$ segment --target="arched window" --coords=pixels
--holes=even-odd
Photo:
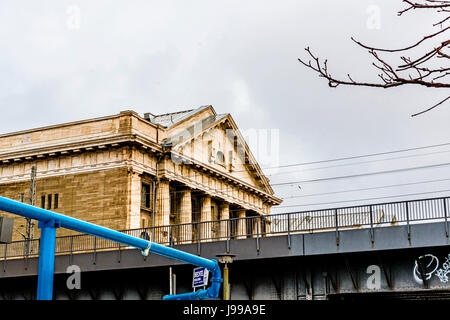
[[[221,165],[223,166],[225,165],[225,161],[223,152],[219,151],[216,154],[216,163]]]

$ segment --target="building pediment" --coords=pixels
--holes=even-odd
[[[206,113],[204,117],[198,118],[196,122],[191,122],[183,128],[181,122],[174,134],[166,138],[162,143],[163,147],[167,150],[178,154],[184,158],[205,165],[234,178],[235,179],[256,187],[265,193],[273,195],[273,191],[268,181],[251,152],[230,114],[218,114],[214,113]]]

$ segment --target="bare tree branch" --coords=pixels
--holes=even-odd
[[[441,1],[427,0],[423,1],[426,3],[420,3],[414,2],[407,0],[403,0],[403,2],[408,3],[409,7],[405,9],[398,12],[399,17],[400,16],[404,13],[412,9],[439,9],[443,10],[450,9],[450,2],[448,1]],[[427,3],[432,3],[430,4]]]
[[[420,115],[429,111],[433,109],[447,101],[450,97],[449,95],[448,97],[447,97],[431,107],[418,113],[416,113],[410,116],[414,117],[418,115]]]
[[[445,63],[450,62],[450,54],[443,52],[450,47],[450,39],[442,41],[438,38],[449,34],[450,26],[442,26],[450,21],[450,0],[423,0],[419,1],[403,0],[408,6],[404,9],[398,12],[399,16],[408,11],[418,9],[433,9],[439,14],[446,13],[446,18],[440,20],[432,26],[441,25],[441,30],[422,37],[422,38],[411,45],[395,49],[373,47],[351,38],[357,45],[367,50],[374,60],[371,65],[378,71],[377,77],[380,81],[371,82],[357,81],[347,72],[347,80],[337,78],[330,74],[328,67],[328,59],[322,61],[318,56],[314,55],[309,47],[305,48],[310,60],[305,60],[298,58],[299,62],[308,68],[318,73],[319,77],[327,79],[329,86],[335,88],[341,85],[362,86],[384,88],[391,88],[403,85],[417,85],[432,88],[450,88],[450,82],[444,81],[450,73],[450,65],[444,66]],[[419,48],[433,40],[439,42],[430,49],[426,50],[425,53],[414,58],[404,55],[392,57],[403,62],[401,64],[389,62],[389,55],[400,53],[404,54],[409,52],[410,50]],[[433,109],[447,101],[449,97],[421,112],[412,115],[417,116]],[[385,55],[386,57],[380,55],[380,53]]]
[[[425,36],[420,40],[414,44],[404,48],[396,49],[390,49],[378,48],[372,47],[365,45],[351,37],[351,41],[352,40],[360,46],[366,49],[378,51],[391,52],[396,52],[405,51],[413,48],[419,45],[424,41],[428,39],[430,39],[450,29],[450,26],[447,27],[433,34]]]

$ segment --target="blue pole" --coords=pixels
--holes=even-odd
[[[217,261],[213,259],[212,261],[215,267],[212,269],[207,269],[212,272],[211,282],[211,286],[207,289],[203,289],[198,291],[187,293],[175,295],[167,295],[163,297],[163,300],[196,300],[215,299],[218,297],[220,289],[221,283],[224,281],[221,277],[221,273],[220,268]]]
[[[198,299],[217,298],[222,280],[221,275],[220,268],[216,260],[210,260],[172,248],[163,246],[143,239],[134,237],[126,234],[67,216],[9,199],[0,196],[0,210],[37,220],[41,229],[41,237],[39,262],[38,291],[37,298],[40,300],[52,300],[52,294],[55,252],[56,228],[61,227],[73,230],[121,243],[125,245],[134,247],[142,250],[142,254],[146,256],[150,252],[170,258],[189,263],[198,266],[207,268],[212,274],[211,285],[207,290],[200,290],[196,292],[178,295],[166,296],[163,299]]]
[[[2,197],[0,197],[0,210],[6,211],[12,213],[40,221],[45,222],[52,220],[58,221],[61,227],[100,237],[106,239],[144,250],[148,248],[150,243],[149,241],[131,236],[118,231],[113,230],[74,218],[36,207],[13,200]]]
[[[167,295],[162,298],[165,300],[195,300],[214,299],[218,297],[222,280],[220,268],[217,261],[213,259],[209,260],[181,251],[177,250],[154,243],[150,244],[149,251],[173,259],[183,261],[187,261],[190,263],[198,266],[207,268],[211,273],[211,286],[207,289],[199,290],[199,291],[175,295]]]
[[[39,222],[39,227],[41,230],[40,246],[39,267],[38,277],[37,300],[52,300],[53,294],[53,278],[54,270],[55,252],[56,230],[58,224],[55,220],[51,220],[47,222]]]

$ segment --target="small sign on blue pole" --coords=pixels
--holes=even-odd
[[[199,268],[194,268],[193,273],[193,288],[207,286],[209,273],[208,269],[201,267],[197,267]]]

